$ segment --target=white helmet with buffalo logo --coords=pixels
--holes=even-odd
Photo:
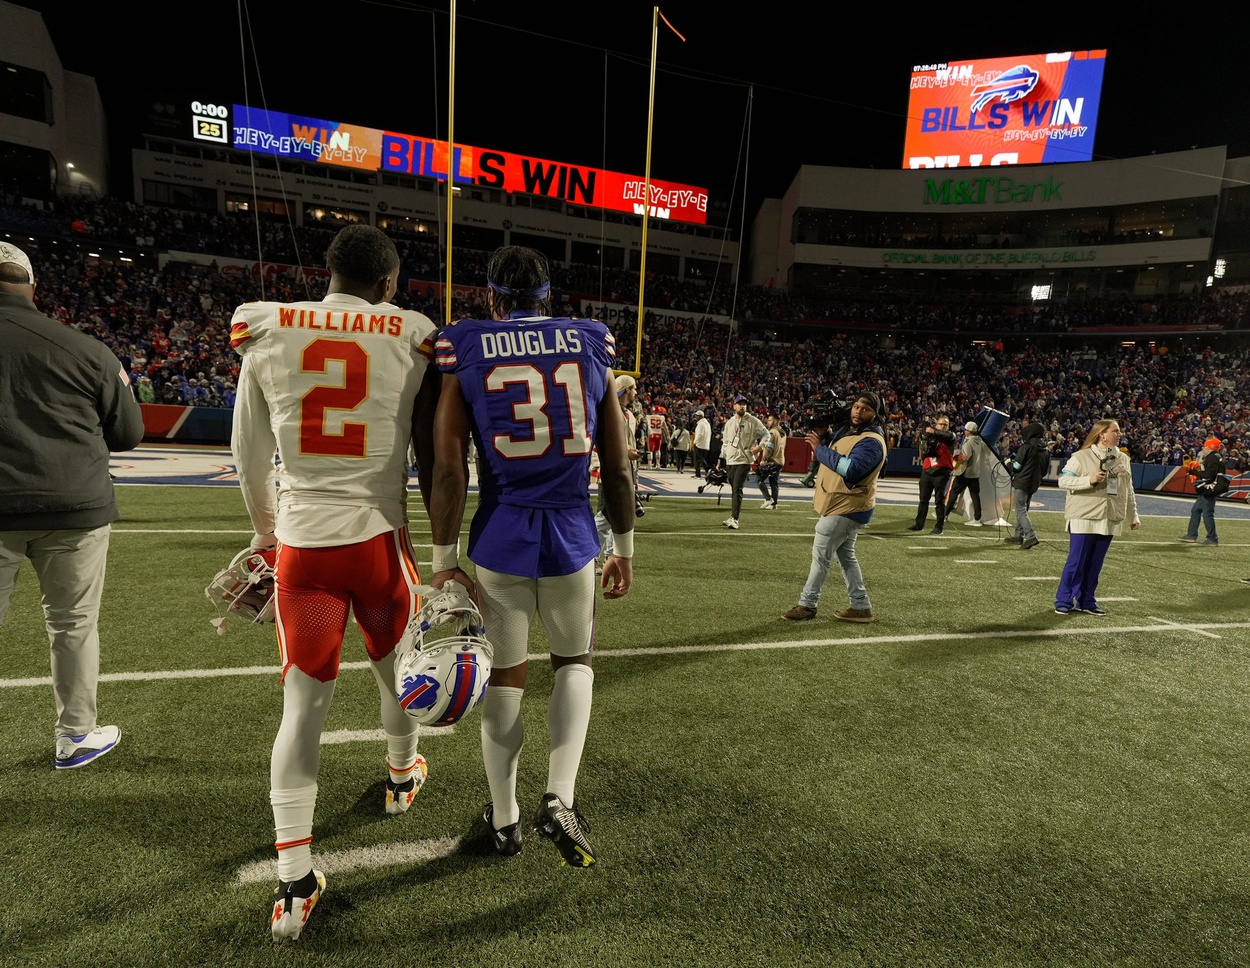
[[[396,648],[395,688],[398,701],[407,714],[423,726],[443,726],[455,724],[482,701],[490,677],[493,649],[486,637],[481,615],[464,586],[449,580],[442,589],[422,586],[415,589],[423,598],[422,608],[412,617]]]

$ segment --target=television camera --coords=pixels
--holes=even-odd
[[[850,421],[851,404],[843,396],[836,391],[828,389],[809,400],[804,407],[805,431],[821,434],[830,427],[844,424]]]

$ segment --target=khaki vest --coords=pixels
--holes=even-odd
[[[843,515],[871,509],[875,506],[876,483],[885,463],[884,453],[883,459],[857,487],[849,487],[843,477],[821,463],[816,478],[813,505],[819,515]],[[880,442],[884,452],[888,452],[887,444],[881,434],[875,430],[853,435],[844,435],[831,445],[832,450],[841,456],[848,456],[855,445],[865,438],[873,438]]]

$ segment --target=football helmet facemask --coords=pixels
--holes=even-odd
[[[407,714],[423,726],[444,726],[456,723],[482,701],[490,677],[493,649],[486,637],[481,615],[464,586],[449,580],[442,589],[420,586],[416,590],[423,600],[421,608],[411,619],[395,650],[395,690],[398,701]]]
[[[220,635],[225,634],[225,623],[230,614],[238,615],[256,625],[275,621],[275,569],[263,552],[248,548],[236,555],[229,565],[218,573],[205,590],[205,595],[216,604],[225,606],[226,614],[211,620]]]

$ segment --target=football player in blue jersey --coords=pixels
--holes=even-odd
[[[492,799],[483,812],[496,852],[509,857],[522,847],[516,773],[523,740],[521,701],[526,684],[529,633],[536,613],[547,632],[554,677],[547,711],[551,745],[547,783],[534,820],[534,830],[554,842],[565,864],[583,868],[595,862],[588,826],[575,801],[575,785],[589,723],[593,681],[591,662],[595,625],[595,560],[601,547],[588,493],[591,447],[597,447],[606,512],[613,531],[613,552],[605,562],[600,583],[606,599],[623,597],[632,585],[634,498],[623,418],[613,380],[614,339],[604,324],[593,320],[549,317],[551,279],[545,258],[534,249],[506,246],[494,252],[487,267],[491,320],[464,319],[443,329],[436,344],[436,363],[445,380],[435,419],[435,466],[431,491],[434,586],[453,579],[476,591],[494,655],[491,679],[482,708],[483,759]],[[470,438],[481,456],[478,506],[469,529],[468,556],[475,566],[476,586],[459,564],[459,539],[466,499]]]

